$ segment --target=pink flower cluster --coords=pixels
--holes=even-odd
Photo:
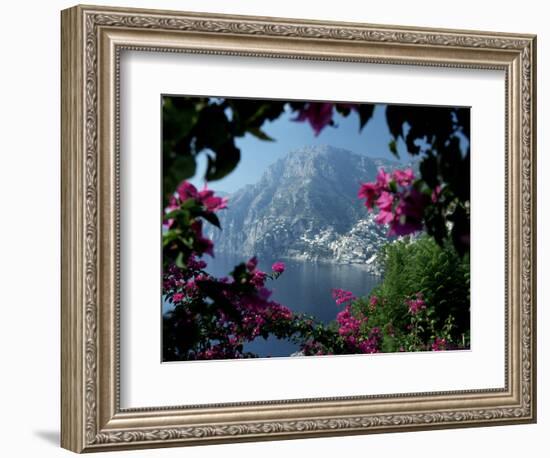
[[[200,360],[225,359],[241,358],[240,352],[234,350],[233,346],[229,346],[222,344],[216,344],[211,347],[199,352],[195,354],[195,359]]]
[[[270,301],[264,303],[262,307],[258,307],[252,308],[247,304],[239,302],[233,304],[236,310],[240,315],[240,319],[236,320],[220,311],[216,327],[220,334],[209,336],[223,339],[226,347],[235,347],[235,350],[245,342],[250,342],[259,336],[269,334],[273,325],[276,324],[280,326],[292,321],[294,318],[292,311],[286,307],[275,302]]]
[[[275,262],[272,266],[272,271],[278,274],[282,274],[285,270],[285,265],[283,262],[277,261],[279,262]]]
[[[234,308],[242,314],[242,328],[239,333],[242,340],[251,340],[260,335],[264,326],[277,322],[287,321],[293,319],[293,315],[290,309],[273,301],[269,300],[272,292],[264,286],[268,274],[256,268],[258,263],[256,256],[247,261],[246,265],[247,271],[247,275],[243,278],[241,278],[239,287],[243,290],[250,292],[244,293],[240,292],[236,293],[229,288],[223,293],[227,298],[231,300]],[[229,284],[236,282],[237,279],[232,279]]]
[[[188,260],[186,273],[174,265],[170,266],[163,276],[163,293],[170,297],[172,302],[177,305],[185,301],[193,300],[200,292],[198,284],[203,281],[208,281],[211,277],[202,271],[202,268],[206,267],[206,263],[197,259],[196,254],[192,254]]]
[[[338,288],[332,289],[332,295],[337,305],[347,304],[344,309],[337,314],[336,321],[338,325],[338,333],[344,340],[347,348],[350,353],[373,353],[379,351],[379,345],[381,338],[381,334],[379,328],[373,328],[368,335],[366,330],[366,326],[368,322],[368,317],[360,313],[354,315],[350,303],[356,299],[352,292]],[[371,300],[371,304],[376,305],[377,298],[374,295],[375,302]]]
[[[339,326],[338,333],[344,340],[348,349],[352,353],[375,353],[379,351],[379,347],[382,336],[380,329],[376,327],[372,328],[366,336],[365,327],[368,321],[368,317],[360,314],[356,316],[353,313],[349,304],[342,311],[337,314],[336,319]]]
[[[208,212],[215,212],[219,210],[227,208],[228,199],[225,197],[219,197],[214,195],[214,191],[208,189],[206,183],[200,192],[194,185],[187,181],[183,181],[178,187],[175,193],[170,200],[167,210],[172,210],[178,208],[184,202],[190,199],[193,199],[202,204]]]
[[[380,210],[375,220],[379,224],[389,224],[389,230],[388,235],[405,235],[419,231],[423,228],[423,219],[424,211],[429,202],[430,197],[419,191],[414,185],[415,176],[412,169],[396,170],[391,173],[387,173],[380,167],[375,181],[362,184],[358,193],[358,197],[365,200],[365,206],[371,211],[376,206]]]
[[[434,351],[443,351],[447,349],[447,343],[446,339],[442,338],[436,337],[431,347],[433,352]]]
[[[171,197],[168,205],[165,210],[165,221],[162,227],[167,230],[173,227],[174,219],[170,217],[170,213],[180,208],[182,204],[192,199],[202,206],[205,212],[209,213],[213,213],[219,210],[227,208],[227,198],[222,198],[214,195],[214,191],[207,189],[206,183],[202,191],[200,191],[192,184],[187,181],[183,181],[178,187],[176,191]],[[190,229],[195,233],[197,244],[196,248],[201,254],[204,253],[214,256],[213,247],[213,242],[203,235],[203,221],[199,219],[193,219],[190,225]]]
[[[369,309],[371,312],[375,311],[377,306],[379,302],[379,298],[377,296],[373,295],[369,300]]]
[[[188,181],[185,180],[181,182],[176,191],[170,198],[168,205],[165,209],[166,220],[165,227],[168,230],[172,225],[174,220],[169,218],[171,212],[180,208],[183,203],[191,199],[195,200],[204,207],[205,211],[212,213],[227,208],[228,199],[225,197],[219,197],[214,195],[214,191],[207,189],[207,185],[205,184],[202,190],[198,191],[196,187]]]
[[[335,107],[338,107],[350,109],[357,109],[357,106],[353,104],[338,104],[330,103],[310,102],[305,104],[303,108],[299,111],[297,117],[293,120],[301,122],[308,121],[317,136],[327,125],[333,124],[333,111]]]
[[[254,256],[245,263],[246,273],[236,278],[215,278],[201,270],[206,265],[193,254],[187,262],[188,269],[183,270],[172,266],[165,272],[163,288],[165,293],[176,306],[180,305],[184,306],[179,325],[183,333],[186,328],[191,329],[205,319],[204,326],[213,327],[209,332],[207,341],[203,342],[201,350],[190,350],[187,359],[218,359],[247,357],[243,350],[243,343],[252,341],[259,336],[265,336],[280,328],[282,333],[296,318],[290,309],[274,301],[270,301],[271,291],[265,287],[267,274],[257,268],[258,262]],[[203,288],[207,286],[216,290],[233,311],[230,315],[223,307],[212,310],[213,316],[199,312],[190,312],[194,307],[197,311],[203,308],[204,294]]]
[[[358,345],[358,347],[361,353],[376,353],[380,352],[380,347],[382,339],[382,334],[381,330],[377,327],[373,327],[370,331],[368,338],[361,341]]]
[[[207,264],[204,260],[198,259],[198,254],[193,252],[192,252],[188,260],[187,261],[187,265],[188,269],[193,270],[201,270],[205,268],[206,268]]]
[[[347,305],[344,309],[337,314],[336,320],[339,325],[338,333],[344,337],[353,337],[359,334],[362,325],[367,323],[368,317],[363,316],[359,318],[355,317],[352,312],[350,305]]]
[[[324,355],[330,355],[334,353],[328,352],[322,344],[313,340],[309,340],[303,344],[302,349],[301,347],[302,352],[306,355],[315,355],[319,356]]]
[[[350,302],[356,299],[352,292],[348,291],[339,288],[336,288],[332,289],[332,296],[338,306],[345,303]]]
[[[422,310],[426,309],[426,304],[423,298],[423,296],[421,292],[417,293],[416,293],[415,297],[411,299],[405,301],[408,307],[410,315],[415,315],[421,311]]]

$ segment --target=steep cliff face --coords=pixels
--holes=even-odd
[[[387,241],[386,235],[387,229],[376,224],[373,215],[369,214],[357,196],[360,183],[374,180],[379,166],[391,170],[397,163],[354,154],[349,151],[328,146],[308,147],[292,152],[269,167],[257,184],[247,186],[229,196],[228,209],[220,213],[223,231],[214,230],[209,234],[214,239],[216,250],[220,252],[287,258],[295,258],[340,263],[372,263],[379,247]]]

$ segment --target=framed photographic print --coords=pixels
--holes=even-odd
[[[525,35],[83,6],[62,11],[62,447],[79,452],[534,422],[536,418],[535,291],[535,101],[535,36]]]

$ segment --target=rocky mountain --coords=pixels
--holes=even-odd
[[[229,197],[228,209],[219,213],[223,230],[212,229],[208,235],[213,238],[217,252],[236,253],[247,256],[255,255],[269,257],[301,259],[337,263],[352,263],[363,264],[370,271],[376,273],[380,269],[375,260],[379,247],[387,241],[387,228],[379,226],[357,196],[360,183],[374,180],[379,167],[383,166],[388,171],[399,163],[382,159],[374,159],[330,146],[315,146],[293,151],[267,168],[259,182],[246,186]]]

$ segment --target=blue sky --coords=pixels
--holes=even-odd
[[[249,134],[236,140],[237,145],[241,151],[241,159],[236,169],[224,179],[209,183],[209,187],[217,191],[232,193],[247,184],[252,184],[257,182],[267,167],[291,151],[305,146],[325,144],[346,149],[356,153],[376,157],[395,159],[388,147],[391,138],[385,117],[386,105],[377,105],[372,117],[363,129],[359,132],[359,117],[354,111],[346,118],[338,114],[333,117],[336,127],[327,126],[317,137],[308,122],[298,122],[291,120],[296,116],[288,110],[275,121],[264,124],[263,130],[276,141],[271,142],[260,140]],[[197,174],[191,181],[197,186],[202,187],[206,163],[204,154],[200,154],[198,162]],[[407,155],[403,144],[397,144],[402,157]]]

